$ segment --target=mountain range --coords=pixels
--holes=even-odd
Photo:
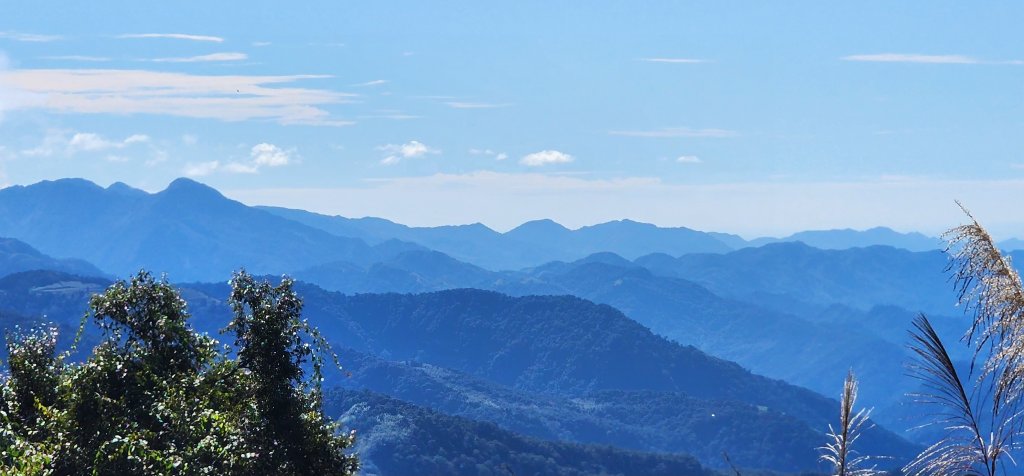
[[[801,233],[784,238],[747,241],[735,235],[679,228],[663,228],[648,224],[621,220],[570,230],[550,220],[531,221],[502,234],[480,224],[426,228],[409,227],[378,218],[354,219],[272,207],[249,207],[229,199],[209,187],[185,178],[173,181],[164,191],[149,193],[118,182],[105,188],[83,179],[62,179],[0,189],[0,236],[19,239],[54,257],[85,259],[106,272],[124,276],[144,266],[163,270],[182,280],[212,280],[243,265],[255,272],[277,274],[338,260],[368,264],[408,249],[428,248],[490,270],[509,270],[538,266],[551,261],[572,261],[597,252],[612,252],[631,260],[654,252],[675,256],[694,253],[721,253],[774,241],[806,241],[829,248],[887,245],[915,250],[926,248],[931,239],[918,234],[904,234],[880,228],[865,231],[839,230]],[[165,253],[171,245],[182,250],[178,253]]]
[[[55,320],[66,337],[77,329],[89,295],[143,267],[178,281],[198,329],[214,334],[227,322],[224,283],[232,271],[244,267],[254,273],[298,278],[307,316],[350,361],[347,378],[335,373],[328,381],[343,402],[375,401],[388,408],[406,409],[419,420],[488,433],[475,449],[548,442],[506,461],[522,461],[552,450],[551,441],[584,446],[581,455],[594,453],[590,445],[610,445],[652,460],[654,453],[691,454],[707,467],[723,469],[722,450],[742,467],[783,471],[819,471],[815,447],[824,441],[822,432],[835,418],[835,402],[821,395],[836,395],[849,367],[861,375],[863,404],[877,407],[876,421],[898,431],[916,425],[901,395],[917,387],[903,375],[907,327],[917,312],[926,312],[944,337],[955,342],[967,324],[953,305],[956,296],[945,272],[947,259],[934,238],[884,229],[801,232],[785,238],[745,240],[736,235],[657,226],[624,220],[570,230],[550,220],[533,221],[501,234],[480,224],[429,228],[409,227],[378,218],[345,218],[271,207],[248,207],[196,182],[180,178],[163,191],[151,194],[119,183],[104,188],[83,180],[68,179],[0,190],[0,237],[0,297],[0,321],[6,326]],[[917,447],[880,427],[865,437],[863,450],[907,458]],[[394,412],[351,412],[337,411],[365,424],[396,418]],[[957,360],[971,357],[964,346],[950,346]],[[404,440],[384,430],[377,442]],[[742,432],[753,421],[757,432]]]

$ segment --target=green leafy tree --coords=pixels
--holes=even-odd
[[[103,340],[83,363],[64,363],[66,355],[55,355],[56,333],[53,328],[9,334],[9,374],[0,385],[0,442],[7,450],[0,454],[0,474],[111,475],[207,474],[348,475],[358,470],[358,458],[346,452],[355,438],[322,416],[319,377],[326,343],[300,318],[301,302],[288,280],[275,288],[240,271],[232,280],[231,304],[236,314],[228,328],[236,333],[237,358],[213,339],[190,328],[186,304],[170,283],[141,271],[128,282],[119,281],[91,299],[87,316],[103,332]],[[313,382],[304,379],[303,367],[310,359],[316,363]]]

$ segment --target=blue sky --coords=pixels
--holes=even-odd
[[[119,181],[155,192],[180,175],[193,177],[245,202],[289,206],[348,216],[381,216],[417,226],[481,222],[503,231],[529,219],[551,218],[573,227],[621,218],[753,236],[819,228],[887,226],[936,233],[962,221],[952,200],[960,199],[999,236],[1024,236],[1024,157],[1024,35],[1019,27],[1024,11],[1020,3],[910,2],[586,2],[450,2],[310,2],[296,7],[274,2],[181,2],[140,6],[135,2],[43,2],[6,3],[0,16],[0,185],[26,184],[67,176],[85,177],[103,185]]]

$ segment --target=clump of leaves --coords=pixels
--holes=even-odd
[[[213,339],[190,328],[187,307],[175,287],[142,271],[128,282],[118,282],[90,300],[88,317],[103,331],[103,339],[84,362],[64,364],[64,356],[55,355],[56,331],[48,328],[9,335],[9,374],[0,383],[0,457],[0,474],[116,474],[120,475],[205,474],[350,475],[358,469],[358,459],[347,452],[354,438],[322,415],[319,381],[304,380],[303,365],[311,358],[319,358],[326,343],[300,318],[301,302],[288,280],[275,288],[240,271],[232,279],[233,290],[229,300],[236,315],[227,329],[236,332],[237,358],[233,358]]]

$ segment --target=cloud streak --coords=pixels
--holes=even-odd
[[[386,84],[390,82],[389,80],[381,79],[367,81],[366,82],[353,84],[352,87],[369,87],[378,86]]]
[[[213,42],[220,43],[224,41],[223,37],[178,33],[140,33],[138,34],[126,34],[120,35],[116,38],[125,39],[173,39],[193,41],[204,42]]]
[[[1018,60],[988,61],[969,56],[961,55],[936,55],[893,53],[880,53],[878,54],[858,54],[845,56],[841,58],[844,61],[867,62],[904,63],[931,64],[955,64],[962,65],[985,64],[998,64],[1017,65],[1024,64],[1024,61]]]
[[[507,107],[510,104],[498,103],[467,102],[459,101],[451,101],[444,103],[448,106],[455,109],[486,109]]]
[[[42,109],[61,113],[130,115],[135,114],[151,114],[230,121],[263,120],[285,124],[339,126],[352,125],[351,121],[336,119],[326,110],[325,106],[350,102],[353,95],[328,90],[295,87],[290,84],[303,80],[329,78],[321,75],[260,76],[230,75],[217,76],[143,70],[89,69],[35,69],[6,71],[0,70],[0,90],[14,91],[20,99],[0,107],[8,109]]]
[[[11,31],[0,31],[0,39],[6,39],[21,42],[32,42],[36,43],[41,42],[49,42],[61,40],[63,37],[59,35],[36,34]]]
[[[693,64],[708,63],[708,60],[691,58],[675,58],[658,57],[654,58],[638,58],[639,61],[655,63],[680,64]]]
[[[725,138],[734,137],[738,135],[737,131],[713,128],[696,129],[685,127],[673,127],[654,130],[617,130],[609,131],[610,135],[619,136],[653,138]]]
[[[179,57],[159,58],[153,59],[150,61],[157,62],[180,63],[210,62],[233,61],[239,61],[248,59],[248,55],[244,53],[234,52],[223,52],[221,53],[217,53],[202,55],[187,57]]]
[[[44,56],[39,58],[47,60],[70,61],[93,62],[104,62],[111,61],[111,58],[107,57],[103,57],[82,55],[61,55],[57,56]]]

